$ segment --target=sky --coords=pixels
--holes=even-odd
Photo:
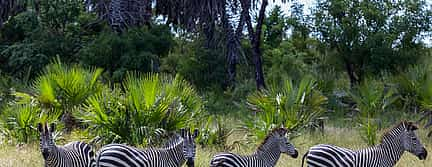
[[[279,1],[281,0],[269,0],[269,6],[267,7],[267,11],[269,11],[276,5],[282,6],[281,7],[282,9],[286,15],[288,15],[290,11],[290,7],[292,3],[290,2],[283,4]],[[310,14],[310,8],[315,5],[316,1],[317,0],[296,0],[301,3],[305,5],[304,8],[304,13],[306,14]],[[429,36],[422,40],[430,47],[432,47],[432,31]],[[428,4],[430,9],[432,9],[432,0],[426,0],[427,4]],[[273,2],[274,1],[276,2]]]

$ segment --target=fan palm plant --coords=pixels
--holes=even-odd
[[[365,141],[370,145],[374,145],[377,138],[376,133],[378,129],[378,122],[376,122],[377,115],[383,112],[399,98],[395,93],[395,89],[391,88],[386,89],[382,82],[376,81],[369,79],[365,79],[361,84],[350,92],[350,96],[356,104],[356,105],[359,110],[358,121],[361,127],[360,129]]]
[[[424,84],[421,89],[422,91],[419,92],[420,99],[419,101],[422,112],[423,110],[423,115],[420,121],[425,121],[426,123],[425,127],[428,128],[432,127],[432,80],[429,78]],[[427,135],[428,137],[432,137],[432,131],[431,129]]]
[[[398,92],[401,96],[402,99],[404,103],[404,110],[409,111],[414,111],[414,112],[418,111],[420,106],[419,102],[421,97],[419,96],[422,91],[424,90],[422,90],[425,84],[428,80],[430,80],[429,74],[431,73],[431,68],[427,65],[416,65],[409,68],[404,72],[394,78],[393,81],[397,84],[398,88]]]
[[[431,74],[432,70],[431,65],[423,64],[413,66],[408,69],[403,73],[396,77],[395,81],[398,85],[398,90],[401,95],[402,99],[404,103],[404,110],[418,112],[416,111],[420,110],[424,113],[420,121],[426,121],[426,128],[431,127],[432,125],[432,79]],[[429,137],[432,137],[432,129],[428,134]]]
[[[191,86],[179,76],[173,78],[166,75],[158,74],[150,74],[142,75],[129,73],[122,85],[124,92],[116,86],[104,89],[101,93],[94,95],[87,100],[85,107],[85,111],[80,114],[79,118],[90,125],[90,130],[95,131],[97,135],[101,136],[107,143],[115,141],[118,142],[126,142],[133,145],[144,145],[158,141],[156,137],[165,131],[173,131],[185,126],[198,116],[203,108],[203,103],[201,99]]]
[[[245,125],[249,129],[260,139],[264,137],[268,131],[277,126],[283,126],[287,128],[292,132],[298,132],[303,128],[311,124],[311,122],[326,110],[322,107],[326,104],[327,99],[316,86],[316,81],[310,77],[304,77],[298,84],[294,84],[292,80],[287,80],[281,87],[273,86],[268,90],[260,91],[254,93],[248,96],[247,100],[247,104],[255,114],[254,119],[247,121]]]
[[[19,98],[15,101],[6,106],[4,111],[1,115],[0,122],[2,125],[0,129],[5,133],[4,135],[12,138],[17,140],[17,142],[24,143],[33,141],[37,139],[37,132],[35,129],[37,123],[42,122],[55,122],[59,117],[61,113],[55,111],[50,114],[43,112],[35,99],[27,94],[21,93],[14,93],[15,96]]]
[[[27,94],[25,96],[30,96],[36,100],[36,105],[48,114],[55,111],[62,111],[62,120],[65,124],[66,130],[70,131],[76,123],[71,113],[80,109],[81,105],[85,102],[88,97],[101,91],[102,84],[100,83],[98,79],[102,72],[102,69],[87,69],[77,66],[68,66],[64,65],[59,61],[57,61],[52,64],[47,66],[43,74],[37,78],[33,84],[32,89],[29,93],[20,93],[19,95]]]

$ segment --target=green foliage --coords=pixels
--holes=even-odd
[[[4,42],[9,43],[21,41],[30,36],[34,31],[40,27],[40,24],[38,19],[36,13],[29,11],[21,13],[20,13],[9,20],[0,31],[2,35],[0,39],[1,42]]]
[[[225,77],[226,69],[226,62],[221,50],[217,49],[207,48],[203,46],[201,39],[195,39],[196,41],[191,42],[185,39],[176,40],[177,44],[173,50],[168,56],[162,59],[161,71],[175,74],[177,73],[184,77],[199,89],[205,89],[222,88],[226,81],[226,75]]]
[[[345,63],[342,64],[350,78],[352,84],[358,84],[364,78],[365,74],[372,73],[379,74],[383,71],[389,71],[393,72],[405,68],[414,63],[424,54],[424,45],[418,41],[422,38],[421,34],[429,31],[431,26],[432,12],[427,9],[425,1],[419,0],[411,1],[383,2],[374,0],[369,1],[329,0],[323,0],[318,2],[318,6],[314,12],[314,21],[315,31],[319,33],[318,37],[329,49],[337,52],[336,56]]]
[[[307,71],[309,66],[305,63],[306,57],[306,52],[300,52],[293,46],[291,42],[285,41],[280,44],[281,45],[277,48],[265,50],[264,55],[264,59],[269,60],[264,63],[266,71],[266,75],[269,82],[278,83],[283,83],[286,79],[291,78],[300,78],[304,75],[311,72]]]
[[[424,93],[424,87],[428,82],[431,78],[430,77],[431,68],[427,65],[416,65],[409,68],[404,72],[398,75],[393,78],[393,83],[397,84],[398,92],[401,96],[404,105],[403,107],[404,111],[412,111],[416,112],[419,110],[420,102],[422,99],[421,95]]]
[[[103,32],[87,45],[80,50],[78,54],[80,57],[82,63],[93,66],[101,67],[108,71],[112,76],[114,80],[119,81],[124,77],[127,71],[155,72],[159,71],[159,61],[162,57],[166,56],[173,44],[172,35],[167,26],[158,26],[156,25],[151,28],[145,28],[133,29],[120,35],[110,32]]]
[[[0,72],[0,114],[2,113],[1,109],[6,106],[6,104],[10,103],[11,101],[12,103],[15,98],[16,97],[12,94],[16,91],[21,91],[25,89],[25,82],[12,77],[7,75]]]
[[[287,29],[287,27],[284,14],[280,6],[275,6],[267,17],[264,21],[264,43],[269,46],[274,48],[279,46],[282,41],[284,36]]]
[[[61,55],[61,60],[68,62],[72,62],[76,61],[75,54],[81,47],[81,42],[87,38],[86,30],[82,26],[82,24],[87,24],[85,21],[81,22],[77,22],[69,24],[61,30],[56,30],[40,21],[34,12],[25,12],[11,18],[11,22],[8,22],[2,32],[5,42],[4,49],[1,49],[0,56],[1,70],[16,77],[23,78],[28,76],[33,78],[42,71],[45,66],[49,64],[56,55]]]
[[[40,13],[41,21],[44,25],[44,26],[49,28],[53,30],[58,30],[63,31],[65,30],[67,25],[70,24],[76,24],[78,19],[78,17],[84,8],[83,5],[82,1],[72,0],[40,0],[40,9],[41,9]]]
[[[42,122],[55,122],[60,116],[61,112],[50,112],[52,113],[43,112],[35,99],[25,94],[20,93],[16,93],[15,96],[19,99],[5,107],[3,112],[0,115],[0,127],[2,134],[11,139],[15,140],[20,143],[26,143],[38,140],[38,132],[36,128],[37,123]]]
[[[261,92],[255,92],[248,97],[248,104],[255,115],[251,121],[246,122],[245,127],[255,136],[259,139],[263,139],[266,135],[268,131],[276,127],[283,126],[287,128],[292,133],[298,133],[303,128],[310,125],[312,121],[326,111],[324,107],[327,101],[327,98],[321,94],[320,90],[316,86],[316,81],[310,77],[304,77],[298,84],[294,84],[292,80],[286,80],[284,84],[280,87],[273,86],[268,90]]]
[[[22,97],[28,97],[35,100],[34,105],[50,114],[60,112],[63,117],[66,127],[69,131],[75,123],[73,118],[71,116],[72,112],[75,112],[85,102],[88,97],[101,91],[102,84],[99,81],[99,77],[102,72],[102,69],[85,69],[78,66],[72,66],[70,67],[63,64],[59,61],[48,66],[47,66],[44,73],[35,80],[29,93],[18,93]]]
[[[202,129],[200,131],[200,136],[198,139],[198,143],[202,146],[204,147],[209,146],[214,146],[219,147],[224,149],[222,150],[229,150],[233,149],[227,144],[228,138],[232,133],[233,129],[228,128],[224,121],[222,117],[214,116],[210,116]]]
[[[366,142],[370,145],[374,145],[376,141],[377,137],[378,125],[378,115],[383,112],[387,110],[400,96],[395,95],[395,89],[391,88],[385,88],[385,86],[382,82],[371,80],[364,80],[363,83],[350,92],[350,96],[356,104],[356,107],[359,109],[358,122],[360,125],[360,131]]]
[[[203,104],[200,98],[190,84],[177,75],[174,79],[166,75],[152,74],[148,74],[144,76],[129,74],[123,83],[124,92],[115,86],[112,88],[105,88],[102,92],[91,97],[87,101],[83,112],[81,112],[78,117],[85,122],[89,124],[90,131],[95,132],[95,134],[101,136],[105,143],[116,142],[125,142],[132,145],[146,145],[150,143],[158,143],[159,137],[161,131],[174,131],[184,127],[189,124],[194,120],[198,121],[201,112],[203,108]]]

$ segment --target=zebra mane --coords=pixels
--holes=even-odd
[[[287,129],[283,128],[276,128],[272,129],[270,133],[269,132],[263,141],[257,148],[257,150],[262,150],[263,148],[263,147],[272,136],[274,136],[275,133],[284,134],[287,132]]]
[[[393,130],[401,128],[401,127],[406,129],[407,130],[412,130],[410,131],[417,130],[418,128],[418,127],[415,123],[408,121],[405,120],[401,121],[401,122],[397,124],[392,127],[385,130],[383,135],[382,136],[380,141],[381,143],[384,142],[385,139],[390,137],[392,136],[392,132]]]
[[[181,143],[182,141],[183,143],[183,139],[179,136],[181,135],[179,135],[175,133],[175,134],[172,135],[165,144],[163,148],[166,149],[170,149],[175,147]]]

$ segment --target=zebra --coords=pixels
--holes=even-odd
[[[405,151],[407,151],[417,156],[421,161],[427,158],[427,151],[420,141],[415,132],[418,128],[413,122],[403,121],[389,130],[382,136],[380,144],[375,146],[359,150],[353,150],[332,145],[322,144],[311,147],[307,153],[302,157],[302,167],[306,158],[307,166],[312,167],[391,167],[395,165],[401,157]]]
[[[287,129],[283,128],[275,128],[269,133],[262,143],[252,155],[239,155],[232,153],[219,153],[213,157],[210,163],[210,167],[267,167],[271,167],[275,166],[279,158],[281,153],[285,153],[289,155],[294,158],[298,158],[298,153],[296,149],[288,140],[286,136]]]
[[[89,167],[91,164],[91,160],[93,157],[94,153],[90,145],[79,141],[71,142],[63,146],[57,146],[54,141],[52,135],[55,130],[55,123],[50,124],[50,129],[46,123],[43,126],[40,122],[38,125],[38,130],[40,134],[40,148],[42,155],[44,159],[45,167]]]
[[[198,129],[195,129],[192,134],[191,132],[181,128],[181,136],[175,134],[166,145],[165,147],[161,148],[149,148],[144,150],[122,144],[110,144],[103,147],[99,151],[95,159],[95,163],[91,166],[102,167],[162,167],[178,167],[184,164],[185,160],[188,167],[193,167],[196,151],[195,139],[198,135]]]

